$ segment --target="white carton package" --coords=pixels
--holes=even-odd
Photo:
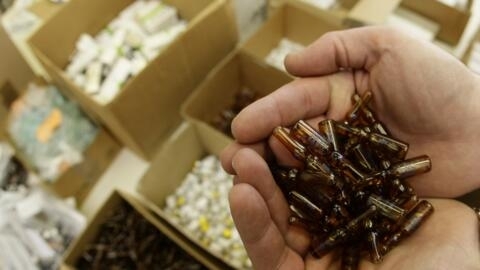
[[[172,26],[178,23],[177,11],[174,7],[162,6],[158,8],[151,13],[140,19],[140,23],[148,32],[152,34]]]
[[[100,62],[95,62],[89,66],[86,72],[86,76],[85,89],[88,94],[93,94],[97,93],[100,89],[100,86],[102,74],[102,63]]]
[[[79,39],[76,48],[77,49],[65,71],[75,84],[80,87],[95,100],[102,104],[107,104],[115,98],[129,78],[138,74],[167,46],[180,34],[185,30],[187,25],[185,21],[179,19],[177,8],[164,4],[158,0],[149,0],[145,1],[135,1],[125,9],[103,30],[94,38],[87,34],[82,34]]]

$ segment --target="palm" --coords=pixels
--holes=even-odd
[[[366,259],[362,259],[359,270],[376,269],[406,269],[410,270],[417,269],[466,269],[466,266],[473,266],[474,262],[478,260],[478,243],[477,222],[469,209],[454,201],[444,200],[431,200],[435,207],[435,214],[414,234],[408,239],[385,256],[382,264],[373,264]],[[328,258],[329,261],[324,268],[316,268],[312,267],[311,269],[340,269],[340,261]],[[309,257],[304,265],[313,265],[318,264],[314,258]],[[298,269],[305,269],[300,264]],[[459,219],[452,219],[455,215]]]
[[[310,236],[303,229],[288,224],[287,219],[290,214],[288,206],[280,190],[273,180],[266,163],[257,153],[249,149],[241,149],[232,161],[237,175],[237,184],[233,188],[230,194],[230,202],[233,217],[247,249],[256,269],[340,269],[340,260],[331,253],[321,259],[317,259],[308,254]],[[461,203],[451,200],[431,199],[430,201],[435,209],[434,214],[411,236],[403,241],[395,248],[388,253],[381,264],[372,264],[366,259],[361,260],[360,269],[466,269],[478,267],[480,261],[478,239],[478,221],[473,211]]]
[[[236,183],[230,194],[230,203],[233,217],[255,267],[259,269],[340,269],[340,261],[330,254],[319,260],[307,255],[310,237],[302,229],[286,224],[290,213],[284,197],[272,177],[265,160],[271,149],[280,164],[295,162],[278,141],[269,137],[276,126],[289,126],[303,118],[313,125],[326,118],[341,120],[352,107],[351,96],[357,91],[360,95],[370,89],[373,93],[374,99],[371,105],[379,118],[388,128],[393,136],[410,144],[409,157],[427,153],[432,159],[433,167],[431,172],[411,179],[411,183],[420,196],[445,197],[456,196],[478,187],[478,141],[480,113],[476,105],[480,95],[479,89],[480,80],[455,59],[428,44],[419,43],[402,35],[391,33],[389,29],[367,28],[334,33],[323,37],[298,55],[287,58],[286,66],[289,71],[300,78],[257,101],[242,111],[232,124],[232,131],[237,141],[223,152],[222,162],[225,169],[236,176]],[[478,224],[472,211],[462,204],[449,200],[431,200],[436,211],[416,233],[390,252],[381,264],[374,265],[363,259],[359,269],[464,269],[468,266],[480,265],[478,241]]]

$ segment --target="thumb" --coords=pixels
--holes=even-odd
[[[288,72],[295,76],[302,77],[327,75],[338,71],[343,68],[362,69],[369,71],[378,61],[383,52],[389,46],[394,45],[394,37],[391,32],[396,32],[388,27],[363,27],[342,31],[336,31],[327,33],[303,50],[297,53],[288,55],[285,60],[285,65]]]

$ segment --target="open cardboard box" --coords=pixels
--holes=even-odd
[[[97,103],[86,94],[67,77],[63,70],[68,63],[78,38],[83,33],[96,34],[110,22],[120,11],[136,0],[72,0],[53,16],[29,41],[34,51],[52,78],[65,90],[67,95],[73,97],[88,111],[92,112],[96,118],[106,125],[119,140],[142,157],[148,160],[152,157],[163,141],[181,122],[179,109],[182,102],[213,67],[235,47],[237,36],[233,14],[229,1],[223,0],[165,0],[164,2],[178,8],[181,17],[188,21],[187,29],[169,45],[137,76],[129,80],[113,101],[104,106]]]
[[[242,45],[241,50],[246,53],[251,55],[263,61],[272,50],[276,48],[282,38],[286,38],[297,43],[307,46],[324,34],[330,31],[342,29],[341,21],[336,19],[332,14],[318,9],[313,9],[307,5],[294,1],[287,1],[273,12],[268,18],[264,25]]]
[[[70,167],[53,182],[42,181],[42,186],[62,197],[69,197],[73,196],[80,203],[85,199],[89,192],[117,154],[120,149],[119,143],[103,128],[99,125],[96,137],[91,144],[86,149],[83,154],[83,162]],[[30,163],[28,158],[18,147],[7,131],[7,118],[1,120],[1,126],[4,137],[15,150],[15,154],[30,172],[36,172],[34,166]],[[0,95],[4,103],[4,107],[8,108],[15,99],[12,96],[14,92],[11,85],[5,84],[0,90]],[[31,81],[39,85],[44,85],[47,83],[42,79],[38,78]]]
[[[241,52],[234,52],[213,70],[205,80],[193,93],[182,106],[182,115],[195,126],[198,131],[199,135],[205,143],[213,143],[215,144],[207,146],[218,154],[232,139],[211,125],[211,121],[223,110],[230,107],[234,102],[235,95],[244,87],[251,89],[256,93],[258,98],[267,95],[283,85],[291,81],[291,77],[277,69],[253,57]]]
[[[75,269],[75,265],[85,249],[89,244],[97,238],[101,225],[110,218],[113,211],[124,201],[128,203],[137,212],[177,245],[199,262],[211,269],[218,269],[218,263],[210,255],[192,244],[184,237],[180,235],[171,227],[163,221],[159,219],[142,203],[143,199],[137,196],[124,191],[114,190],[106,201],[89,222],[87,226],[77,239],[73,242],[64,255],[63,265],[63,269]]]
[[[383,24],[391,13],[398,7],[405,8],[438,24],[440,29],[436,36],[437,39],[451,45],[456,45],[459,41],[464,31],[470,17],[471,13],[472,0],[468,0],[467,7],[464,11],[443,3],[437,0],[384,0],[380,1],[376,0],[338,0],[339,4],[339,8],[326,11],[330,13],[336,17],[349,27],[366,25]],[[272,0],[272,5],[279,7],[281,2],[296,2],[303,6],[316,9],[314,6],[301,0]]]
[[[190,239],[190,241],[207,252],[210,252],[200,241],[188,235],[184,229],[175,225],[164,212],[165,202],[167,196],[174,193],[177,188],[181,185],[185,177],[193,168],[194,162],[210,154],[219,155],[217,151],[223,143],[214,137],[206,138],[200,138],[194,128],[189,123],[184,123],[165,143],[161,150],[152,161],[150,168],[145,174],[137,186],[137,192],[149,201],[148,205],[151,210],[172,226],[180,233]],[[211,253],[215,258],[225,263],[214,269],[229,269],[234,267],[222,259],[220,255]],[[209,142],[202,140],[207,138]],[[223,196],[229,196],[226,194],[220,194]]]

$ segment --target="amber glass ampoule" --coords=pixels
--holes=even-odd
[[[368,204],[370,205],[374,205],[382,215],[396,221],[400,220],[406,213],[405,210],[389,201],[386,200],[376,195],[372,194],[368,199]]]
[[[336,171],[340,173],[345,179],[347,181],[351,183],[349,184],[357,184],[367,178],[367,176],[340,153],[338,152],[333,152],[331,155],[331,161],[332,163],[335,167]]]
[[[335,127],[335,123],[333,120],[327,119],[329,120],[324,120],[322,121],[318,124],[319,130],[322,133],[327,137],[328,141],[330,144],[333,151],[337,152],[340,150],[339,147],[338,139],[336,133]]]
[[[374,214],[377,210],[375,206],[371,206],[367,210],[356,218],[350,221],[345,227],[337,229],[333,232],[323,241],[313,248],[311,252],[314,257],[320,258],[327,254],[327,253],[331,251],[337,246],[345,241],[357,233],[359,229],[359,225],[367,218]]]
[[[379,133],[373,132],[368,133],[363,129],[353,127],[340,123],[335,123],[335,128],[338,133],[344,135],[352,135],[360,137],[360,138],[369,142],[374,146],[388,151],[393,154],[396,158],[400,159],[404,159],[408,150],[408,144],[384,135]]]
[[[288,201],[295,206],[295,208],[299,210],[302,214],[303,212],[302,217],[307,217],[314,220],[319,220],[324,218],[324,211],[317,205],[308,198],[297,191],[294,190],[289,193],[288,197]]]
[[[356,159],[359,164],[366,170],[370,172],[375,171],[377,168],[375,164],[375,161],[368,155],[363,146],[364,145],[359,144],[354,147],[353,146],[352,152]]]
[[[305,161],[306,159],[306,150],[304,146],[300,143],[291,137],[287,129],[283,127],[276,127],[273,132],[273,136],[279,140],[289,151],[297,160],[301,161]]]
[[[366,219],[364,223],[364,225],[367,235],[367,240],[370,246],[369,255],[370,253],[370,260],[374,263],[378,263],[382,261],[382,257],[380,249],[379,238],[378,233],[374,230],[373,221],[370,219]]]
[[[364,107],[369,103],[372,97],[372,93],[370,91],[366,91],[361,99],[358,94],[354,94],[352,97],[353,102],[354,100],[354,105],[352,109],[347,114],[345,123],[350,124],[351,124],[359,120],[362,109]]]
[[[392,165],[386,172],[388,176],[402,179],[417,175],[423,173],[425,173],[431,170],[431,161],[429,157],[424,155],[418,157],[412,158]]]
[[[293,126],[290,132],[291,136],[302,143],[306,146],[308,150],[315,154],[322,156],[328,155],[332,151],[332,147],[330,145],[329,141],[320,134],[304,121],[300,120]]]
[[[360,258],[360,248],[352,245],[353,246],[349,246],[345,247],[342,253],[341,269],[344,270],[354,270],[358,269]]]
[[[405,218],[403,222],[399,227],[394,234],[387,238],[382,245],[382,253],[384,254],[399,243],[403,239],[407,237],[413,233],[426,219],[429,216],[433,213],[433,207],[427,200],[421,200],[417,205]]]
[[[270,170],[275,181],[285,195],[287,195],[289,191],[296,187],[297,183],[297,178],[298,170],[299,169],[282,166],[277,165],[273,166],[270,166]]]

